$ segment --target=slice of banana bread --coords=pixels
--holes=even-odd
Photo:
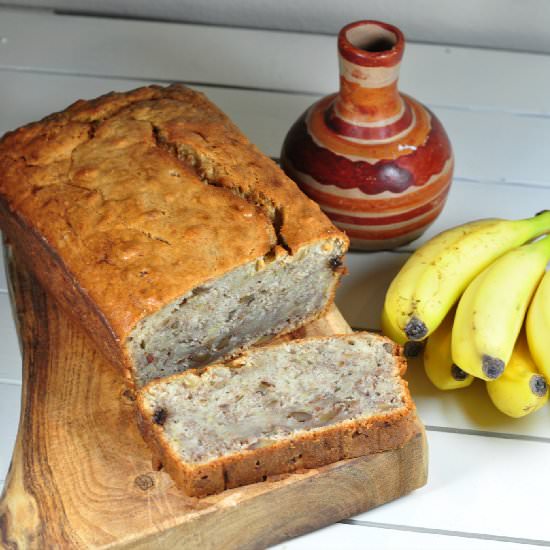
[[[231,362],[190,371],[148,384],[137,396],[139,425],[153,452],[180,487],[190,496],[203,496],[238,486],[265,480],[267,476],[318,467],[333,462],[402,446],[414,432],[414,408],[406,383],[401,377],[406,364],[399,347],[386,338],[367,333],[302,339],[253,349]]]
[[[230,356],[264,337],[288,331],[320,315],[330,304],[342,270],[342,258],[349,242],[279,168],[248,141],[228,118],[201,94],[179,85],[165,87],[151,86],[124,93],[111,93],[91,101],[80,101],[61,112],[7,134],[0,141],[0,226],[48,291],[85,328],[110,361],[121,366],[131,382],[139,387],[150,380]]]

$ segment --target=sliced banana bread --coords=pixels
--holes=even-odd
[[[401,377],[406,365],[399,348],[386,338],[366,333],[310,338],[253,349],[231,362],[190,371],[148,384],[137,396],[139,423],[146,440],[177,484],[190,496],[202,496],[238,486],[265,480],[267,476],[318,467],[333,462],[402,446],[414,432],[414,407],[405,382]]]
[[[49,292],[80,322],[108,358],[121,366],[135,385],[232,355],[264,337],[291,330],[319,315],[330,303],[342,269],[342,258],[349,241],[272,161],[259,152],[218,108],[200,94],[177,84],[167,87],[150,86],[125,93],[112,93],[90,101],[79,101],[64,111],[10,133],[0,140],[0,226]]]

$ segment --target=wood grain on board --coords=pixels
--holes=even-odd
[[[263,482],[202,499],[188,498],[177,489],[167,474],[152,468],[151,454],[141,438],[134,421],[133,394],[125,387],[122,377],[94,348],[75,322],[56,306],[27,271],[12,255],[8,260],[10,290],[23,356],[22,408],[18,435],[10,468],[0,503],[0,545],[9,548],[210,548],[261,548],[354,515],[396,498],[425,484],[427,473],[427,451],[423,427],[418,423],[418,432],[402,449],[340,462],[315,470],[272,478]],[[299,336],[345,332],[351,330],[335,307],[326,317],[300,331]]]

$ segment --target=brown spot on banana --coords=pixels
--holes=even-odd
[[[468,377],[468,373],[467,373],[461,369],[458,365],[454,364],[451,367],[451,376],[457,381],[463,381],[467,379]]]
[[[482,358],[482,371],[489,379],[493,380],[497,378],[504,372],[505,364],[503,360],[484,354]]]
[[[533,394],[539,397],[544,397],[548,390],[548,386],[546,381],[543,376],[537,374],[532,376],[529,381],[529,386]]]
[[[424,339],[428,333],[428,329],[425,323],[421,320],[414,316],[413,315],[405,327],[405,333],[410,340],[417,341]]]

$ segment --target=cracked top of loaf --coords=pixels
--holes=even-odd
[[[125,336],[138,321],[203,282],[216,277],[244,263],[271,253],[296,253],[301,246],[326,237],[347,240],[279,168],[250,142],[227,117],[201,94],[180,85],[143,87],[127,93],[111,93],[94,100],[78,101],[65,110],[5,135],[0,142],[0,200],[25,228],[37,232],[42,240],[62,261],[70,276],[102,311],[110,311],[109,322],[119,338]]]

